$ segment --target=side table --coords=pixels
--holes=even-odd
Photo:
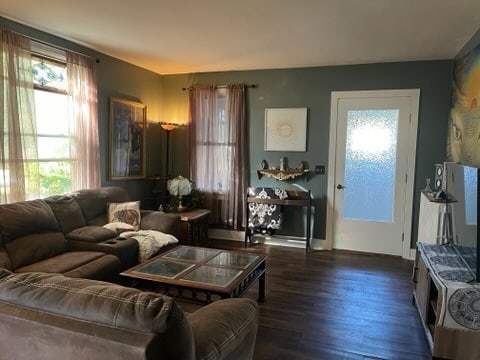
[[[207,209],[195,209],[189,211],[179,212],[180,218],[179,230],[178,232],[180,243],[186,244],[190,244],[196,246],[203,245],[207,245],[208,241],[208,217],[211,211]]]

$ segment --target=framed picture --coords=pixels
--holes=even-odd
[[[137,179],[145,177],[145,138],[146,116],[146,107],[144,104],[127,100],[111,97],[110,100],[110,126],[109,139],[110,161],[110,180],[123,179]]]
[[[271,109],[265,109],[265,138],[264,147],[265,151],[297,151],[302,152],[306,151],[307,114],[307,108],[275,108]]]

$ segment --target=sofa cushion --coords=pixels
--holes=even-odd
[[[117,236],[117,233],[109,229],[98,226],[85,226],[74,230],[66,235],[67,240],[68,239],[82,241],[93,243],[95,243],[118,237]]]
[[[146,214],[145,211],[140,224],[140,229],[145,230],[154,230],[175,235],[177,235],[177,227],[180,219],[180,215],[172,213],[163,213],[156,211]]]
[[[5,248],[0,248],[0,268],[11,270],[13,269],[12,266],[11,261]]]
[[[123,188],[117,187],[104,187],[104,188],[80,190],[74,194],[75,199],[82,210],[82,212],[88,225],[104,225],[107,221],[106,212],[107,214],[107,204],[114,202],[125,202],[129,200],[127,192]]]
[[[34,233],[50,232],[61,231],[52,210],[44,200],[33,200],[31,201],[27,201],[8,204],[0,205],[0,227],[3,242],[7,243],[13,239]]]
[[[117,256],[110,254],[104,254],[104,255],[92,261],[88,262],[73,269],[63,273],[63,275],[72,278],[79,278],[109,281],[113,280],[118,279],[118,275],[122,269],[122,265],[120,260]]]
[[[40,261],[41,261],[65,252],[68,248],[66,240],[62,232],[44,232],[23,236],[9,242],[5,246],[13,268],[14,269]]]
[[[4,268],[0,268],[0,279],[2,279],[4,277],[11,275],[12,273],[11,271]]]
[[[177,334],[177,336],[191,336],[191,330],[182,311],[171,298],[157,294],[145,292],[112,284],[92,280],[80,279],[73,279],[57,274],[30,273],[6,275],[0,278],[0,301],[10,303],[56,314],[117,327],[143,332],[161,334],[173,327],[178,328],[178,324],[187,325],[179,327],[187,334]]]
[[[55,196],[44,199],[51,208],[56,218],[63,233],[66,234],[77,228],[85,226],[86,224],[81,208],[72,196]]]
[[[116,278],[122,269],[121,263],[118,257],[114,255],[90,251],[80,252],[70,252],[33,264],[17,269],[16,273],[35,272],[60,273],[71,278],[81,278],[110,281]]]

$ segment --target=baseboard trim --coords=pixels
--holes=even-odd
[[[258,235],[254,235],[254,241],[260,243],[271,245],[275,245],[282,246],[298,248],[305,248],[305,239],[301,237],[277,235],[273,236]],[[209,229],[209,238],[214,239],[219,239],[244,242],[245,231],[218,229]],[[325,240],[312,238],[311,241],[311,246],[312,250],[330,250],[325,245]]]

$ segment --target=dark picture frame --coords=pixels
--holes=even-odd
[[[109,158],[110,158],[109,174],[111,180],[138,179],[145,178],[145,147],[146,111],[146,105],[141,103],[114,97],[110,97],[110,104]]]

